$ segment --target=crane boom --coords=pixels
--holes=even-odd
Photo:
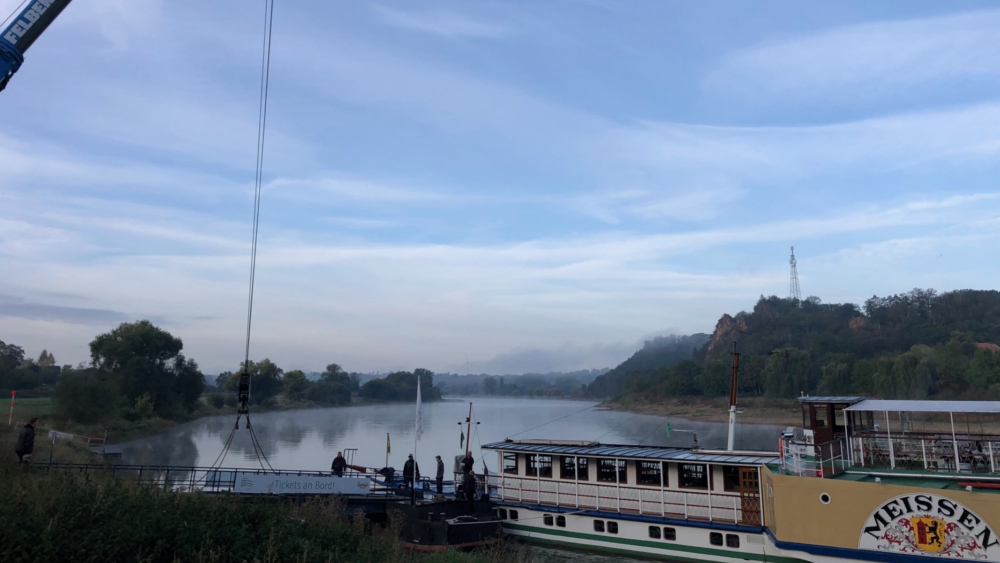
[[[12,76],[20,67],[24,59],[24,53],[66,7],[72,0],[29,0],[22,11],[10,20],[9,24],[0,31],[0,92],[4,89]]]

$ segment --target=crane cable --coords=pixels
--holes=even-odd
[[[212,466],[213,469],[220,467],[230,449],[242,415],[246,415],[246,427],[249,431],[254,454],[262,469],[273,469],[253,429],[248,408],[251,330],[259,227],[260,203],[263,179],[263,169],[270,67],[273,22],[274,0],[264,0],[264,36],[262,48],[261,77],[258,117],[258,130],[255,175],[253,220],[250,269],[245,344],[245,352],[240,383],[240,404],[235,425],[221,452]]]

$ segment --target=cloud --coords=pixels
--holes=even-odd
[[[566,372],[585,369],[597,369],[616,366],[637,350],[637,344],[613,343],[597,343],[590,345],[580,345],[567,343],[557,347],[547,348],[520,348],[505,352],[485,361],[470,362],[453,368],[461,373],[486,373],[502,375],[511,375],[529,373]]]
[[[89,325],[112,325],[137,320],[136,316],[112,310],[53,305],[41,303],[28,302],[20,298],[6,295],[0,295],[0,316],[4,316],[30,320]],[[159,317],[148,318],[155,323],[162,323],[163,319]]]
[[[494,38],[507,35],[510,30],[494,23],[478,21],[458,13],[447,11],[438,11],[410,12],[395,9],[380,5],[373,5],[378,18],[383,24],[388,26],[422,32],[450,38],[470,37],[481,38]]]
[[[866,98],[932,82],[941,83],[965,77],[992,77],[1000,74],[1000,11],[994,10],[920,19],[864,23],[838,27],[787,40],[767,43],[736,51],[725,57],[716,69],[707,76],[706,85],[713,90],[733,92],[773,101],[773,96],[796,98],[822,99],[846,94]]]

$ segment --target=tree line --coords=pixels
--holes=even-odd
[[[817,297],[798,300],[761,296],[752,311],[721,317],[712,336],[681,359],[677,348],[691,344],[690,337],[673,337],[668,346],[646,346],[617,368],[594,381],[587,389],[589,396],[651,401],[676,396],[723,396],[729,392],[732,344],[736,341],[740,354],[739,394],[775,397],[795,397],[802,393],[876,395],[887,398],[1000,398],[1000,296],[1000,292],[964,290],[939,294],[931,289],[916,289],[911,292],[867,299],[862,307],[852,304],[825,304]]]
[[[396,372],[361,384],[360,374],[346,372],[339,364],[329,364],[316,381],[311,381],[302,370],[285,371],[269,359],[241,363],[237,371],[218,374],[210,386],[196,362],[184,356],[182,340],[145,320],[120,325],[111,331],[96,336],[90,344],[90,364],[58,366],[52,354],[44,349],[37,359],[27,358],[22,347],[0,341],[0,391],[17,390],[21,396],[33,394],[52,395],[55,414],[61,418],[82,423],[95,423],[121,419],[133,422],[151,418],[184,419],[203,406],[200,399],[204,395],[210,405],[219,408],[236,406],[240,373],[245,368],[251,375],[250,403],[258,407],[291,406],[319,405],[330,406],[351,404],[353,396],[375,401],[415,401],[418,376],[420,376],[422,400],[440,400],[441,392],[434,384],[434,374],[426,369]]]

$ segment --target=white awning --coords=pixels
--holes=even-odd
[[[869,399],[853,405],[844,409],[850,411],[875,412],[925,412],[948,413],[1000,413],[1000,401],[947,401],[925,400],[889,400]]]

